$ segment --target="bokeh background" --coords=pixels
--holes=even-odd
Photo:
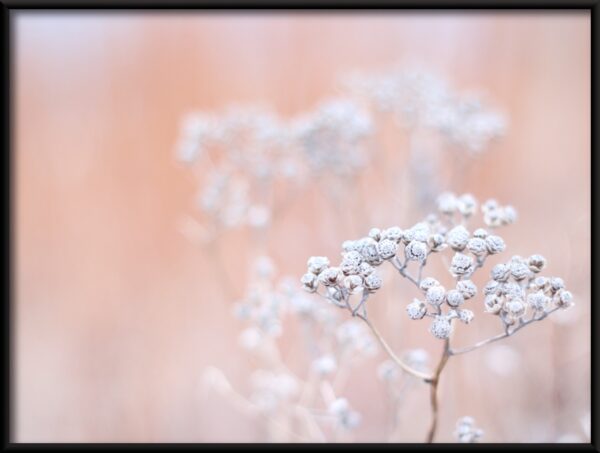
[[[212,272],[212,258],[180,230],[181,219],[192,210],[197,180],[174,158],[181,117],[189,111],[218,109],[232,103],[267,103],[283,115],[297,114],[337,91],[339,77],[349,70],[375,70],[402,62],[424,65],[442,74],[460,89],[481,89],[510,116],[510,132],[465,174],[457,191],[468,190],[481,199],[495,197],[518,208],[520,221],[502,234],[516,254],[542,253],[549,261],[548,273],[562,276],[576,297],[577,307],[527,329],[503,343],[511,348],[490,359],[487,348],[452,360],[443,382],[439,441],[451,441],[455,420],[462,415],[474,416],[489,442],[589,442],[590,368],[590,18],[587,13],[383,13],[379,14],[167,13],[45,14],[19,11],[13,23],[13,189],[13,440],[19,442],[206,442],[266,440],[260,420],[243,413],[218,394],[201,386],[204,367],[217,366],[243,393],[253,363],[237,341],[241,327]],[[268,252],[282,275],[302,276],[309,254],[337,255],[342,240],[365,234],[372,225],[362,222],[334,231],[337,214],[325,205],[319,207],[310,193],[295,202],[269,233]],[[384,439],[383,392],[374,372],[382,354],[357,371],[344,393],[365,418],[354,439],[379,442]],[[374,309],[373,315],[394,348],[425,347],[435,358],[440,346],[420,325],[409,325],[400,308]],[[223,251],[236,298],[243,296],[253,249],[244,231],[227,235]],[[407,400],[401,440],[422,442],[429,417],[426,387],[417,385]],[[463,345],[492,333],[496,323],[485,320],[462,331],[458,338]],[[395,218],[391,211],[385,221],[409,227],[421,217]],[[401,142],[381,149],[380,153],[403,153]],[[372,204],[385,195],[366,188]]]

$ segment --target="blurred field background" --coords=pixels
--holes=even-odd
[[[541,253],[549,260],[547,275],[563,276],[578,305],[503,342],[513,350],[511,366],[498,364],[487,348],[452,360],[441,385],[442,402],[439,441],[451,441],[455,420],[462,415],[474,416],[489,442],[588,442],[585,425],[590,409],[590,19],[585,13],[460,14],[383,13],[379,14],[122,14],[45,14],[18,12],[14,32],[13,221],[13,441],[22,442],[180,442],[265,441],[261,421],[243,414],[218,394],[202,392],[201,375],[207,365],[221,368],[237,388],[244,392],[253,363],[237,343],[241,327],[214,276],[212,259],[180,232],[180,220],[192,210],[197,181],[174,158],[181,117],[189,111],[218,109],[232,103],[266,103],[284,115],[297,114],[336,92],[339,77],[349,70],[375,70],[399,63],[417,63],[440,73],[459,89],[480,89],[510,117],[509,135],[479,158],[454,191],[470,191],[481,200],[491,196],[518,208],[519,222],[501,232],[513,254]],[[268,251],[282,275],[302,276],[309,255],[337,256],[342,240],[365,235],[372,225],[365,221],[341,227],[337,215],[308,190],[273,227],[268,236]],[[344,394],[365,418],[354,439],[371,442],[384,441],[383,392],[374,372],[384,353],[357,371]],[[418,323],[409,324],[402,307],[416,295],[410,292],[394,307],[375,307],[372,314],[396,350],[423,346],[436,358],[440,344]],[[226,234],[223,254],[236,297],[242,297],[254,248],[244,230]],[[418,385],[407,400],[401,440],[415,442],[423,441],[429,415],[427,387]],[[457,340],[465,345],[498,331],[499,325],[481,315],[471,326],[460,329]],[[406,228],[422,218],[419,212],[400,219],[383,209],[382,226],[396,224]],[[362,187],[371,204],[390,196],[380,186]],[[402,140],[377,152],[403,154]]]

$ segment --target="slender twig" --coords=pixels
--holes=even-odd
[[[436,433],[438,423],[439,413],[438,388],[440,376],[450,356],[450,341],[448,337],[444,342],[444,348],[443,353],[437,366],[430,384],[431,422],[427,437],[427,443],[432,443]]]
[[[451,349],[449,352],[450,355],[457,355],[465,353],[470,352],[481,347],[504,338],[511,336],[524,327],[534,322],[539,321],[545,318],[550,314],[558,310],[561,307],[556,307],[538,317],[533,317],[528,320],[523,322],[512,330],[509,329],[508,326],[504,333],[499,334],[495,336],[481,341],[471,346],[459,349]]]
[[[432,381],[432,377],[415,369],[411,367],[396,356],[392,349],[388,345],[374,326],[367,318],[361,314],[356,315],[365,322],[379,342],[384,349],[393,361],[402,369],[406,372],[422,380],[426,383],[430,383]]]

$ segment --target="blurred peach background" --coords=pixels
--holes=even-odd
[[[514,254],[542,253],[549,260],[548,274],[562,276],[576,297],[577,306],[504,342],[519,352],[520,364],[514,374],[498,374],[486,366],[486,349],[454,359],[444,376],[439,441],[451,441],[455,420],[462,415],[474,416],[490,442],[588,442],[582,421],[590,409],[590,21],[588,13],[382,14],[164,13],[47,14],[19,12],[14,21],[14,272],[13,440],[17,442],[205,442],[265,440],[260,421],[241,413],[218,394],[202,392],[201,375],[207,365],[220,367],[243,391],[252,363],[237,342],[241,326],[214,280],[209,256],[180,232],[180,220],[193,209],[196,181],[173,155],[182,115],[193,109],[214,110],[232,103],[267,103],[284,115],[296,114],[336,91],[339,77],[349,70],[375,70],[402,62],[422,64],[443,74],[459,89],[481,89],[510,116],[509,135],[476,162],[456,190],[468,190],[480,199],[495,197],[518,208],[520,220],[502,233]],[[343,239],[365,234],[372,225],[367,224],[332,232],[336,214],[314,206],[311,194],[295,203],[269,234],[268,250],[282,275],[302,276],[309,254],[336,256]],[[382,391],[373,371],[382,354],[352,380],[347,396],[366,416],[355,438],[364,441],[383,441]],[[252,249],[244,232],[229,234],[223,249],[236,297],[243,296]],[[418,326],[406,325],[401,337],[383,310],[373,313],[395,349],[424,346],[436,357],[440,345]],[[426,388],[418,385],[407,403],[405,441],[422,442],[429,416]],[[481,326],[461,332],[460,343],[470,344],[498,325],[483,320]],[[393,215],[381,221],[407,226],[421,219],[394,219]]]

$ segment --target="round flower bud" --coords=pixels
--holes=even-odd
[[[484,229],[483,228],[479,228],[474,231],[473,234],[474,237],[484,239],[488,236],[488,232]]]
[[[429,236],[430,232],[430,228],[428,224],[424,222],[421,222],[416,224],[408,230],[404,231],[403,235],[403,239],[405,243],[409,243],[413,241],[426,242]]]
[[[561,278],[557,277],[553,277],[550,281],[550,286],[553,292],[555,292],[559,290],[564,288],[564,282]]]
[[[530,272],[528,267],[523,261],[517,260],[512,260],[509,265],[510,272],[513,278],[518,281],[522,280],[528,276]]]
[[[307,263],[308,271],[316,275],[320,274],[324,270],[328,267],[330,263],[328,258],[324,257],[314,256],[310,257]]]
[[[508,205],[502,208],[502,223],[505,224],[511,224],[515,222],[517,218],[517,213],[514,207]]]
[[[544,257],[538,254],[529,257],[528,262],[529,269],[533,272],[537,273],[541,271],[545,266],[546,265],[546,261]]]
[[[488,226],[493,228],[498,227],[502,225],[502,221],[501,212],[498,210],[493,210],[486,212],[484,215],[484,223]]]
[[[302,276],[301,281],[303,289],[309,292],[314,292],[317,290],[318,286],[318,280],[316,275],[311,273],[307,273]]]
[[[469,233],[467,229],[461,225],[459,225],[450,230],[447,235],[447,243],[455,250],[463,250],[466,246],[469,239]]]
[[[461,280],[456,283],[456,288],[462,295],[464,299],[469,299],[473,297],[477,294],[477,288],[475,284],[470,280]]]
[[[342,248],[345,252],[354,251],[357,249],[357,241],[349,240],[347,240],[342,243]]]
[[[439,286],[434,286],[428,289],[426,293],[426,299],[430,304],[435,305],[439,305],[444,302],[445,292],[445,287],[437,285]]]
[[[387,239],[383,239],[377,244],[377,249],[381,258],[385,259],[389,259],[393,258],[396,254],[398,248],[398,244],[391,240]]]
[[[486,254],[488,250],[487,249],[487,244],[485,240],[480,238],[471,238],[467,243],[467,249],[472,253],[477,256],[482,256]]]
[[[452,331],[452,326],[450,321],[444,316],[437,316],[434,320],[429,329],[430,333],[435,337],[439,339],[448,339]]]
[[[394,242],[399,243],[402,238],[403,234],[403,232],[399,227],[395,226],[388,228],[382,232],[382,238],[394,241]]]
[[[460,309],[462,310],[458,310],[458,314],[459,318],[460,321],[466,324],[469,324],[474,318],[474,314],[471,310],[465,309]]]
[[[359,266],[358,270],[361,276],[365,277],[369,275],[374,271],[374,267],[373,267],[369,264],[365,262],[362,262]]]
[[[507,313],[514,318],[518,318],[522,317],[525,313],[526,309],[526,306],[521,299],[514,299],[507,302],[505,306]]]
[[[431,277],[427,277],[423,279],[422,279],[419,286],[421,290],[426,291],[430,288],[434,286],[438,286],[440,283],[435,279]]]
[[[357,274],[359,271],[359,266],[362,261],[362,257],[360,253],[356,251],[351,251],[343,254],[343,258],[340,267],[343,273],[347,275],[353,274]]]
[[[377,265],[381,264],[382,260],[379,254],[376,243],[368,243],[362,247],[361,252],[363,257],[369,264],[373,265]]]
[[[483,293],[484,291],[484,295],[489,295],[496,294],[498,293],[500,288],[500,284],[498,281],[492,280],[488,282],[484,288]]]
[[[447,245],[444,240],[444,236],[441,234],[436,233],[428,237],[428,244],[430,248],[433,252],[439,252],[445,249]]]
[[[336,267],[332,267],[324,270],[319,276],[320,282],[326,286],[333,286],[339,283],[343,275],[340,269]]]
[[[502,282],[507,281],[510,275],[510,270],[508,266],[504,264],[498,264],[493,267],[491,271],[491,275],[492,279],[498,282]]]
[[[423,262],[426,260],[427,254],[427,245],[423,242],[414,240],[409,243],[405,248],[405,255],[408,260]]]
[[[500,286],[499,291],[500,295],[504,295],[511,299],[522,299],[524,296],[524,291],[519,284],[512,282],[506,282]]]
[[[473,270],[473,259],[470,257],[461,253],[457,252],[453,257],[451,263],[451,271],[454,276],[460,276],[470,274]]]
[[[487,295],[484,300],[484,304],[486,312],[495,314],[499,313],[502,308],[502,299],[496,295]]]
[[[421,301],[414,299],[413,303],[408,304],[406,308],[408,315],[410,319],[415,320],[421,319],[425,316],[427,312],[427,308],[425,304]]]
[[[493,199],[489,199],[483,203],[481,207],[482,212],[486,213],[495,210],[497,210],[499,207],[497,200]]]
[[[461,292],[457,290],[451,290],[447,292],[446,297],[446,301],[449,306],[454,307],[458,307],[464,303],[464,298]]]
[[[564,290],[560,290],[557,305],[566,308],[572,305],[573,303],[573,297],[571,292],[569,291]]]
[[[541,276],[537,276],[533,281],[531,285],[533,289],[545,290],[549,284],[549,280],[545,277]]]
[[[545,310],[549,303],[550,299],[541,291],[537,291],[537,292],[529,294],[527,297],[527,301],[530,307],[531,307],[535,310],[541,311]]]
[[[348,275],[344,280],[344,286],[348,289],[351,294],[354,294],[359,292],[362,291],[363,287],[363,278],[357,275]]]
[[[381,238],[381,230],[378,228],[373,228],[369,231],[368,236],[371,238],[376,241],[379,241]]]
[[[451,214],[456,211],[458,205],[458,201],[453,193],[445,192],[440,195],[437,200],[437,207],[439,211],[445,214]]]
[[[376,290],[380,288],[382,284],[382,280],[380,276],[375,272],[373,272],[366,277],[364,281],[365,285],[366,288],[372,291]]]
[[[458,208],[463,216],[468,217],[475,213],[477,205],[475,198],[470,194],[463,194],[458,200]]]
[[[490,254],[495,254],[505,251],[506,247],[505,243],[501,237],[494,235],[490,235],[486,237],[485,241],[487,249]]]

